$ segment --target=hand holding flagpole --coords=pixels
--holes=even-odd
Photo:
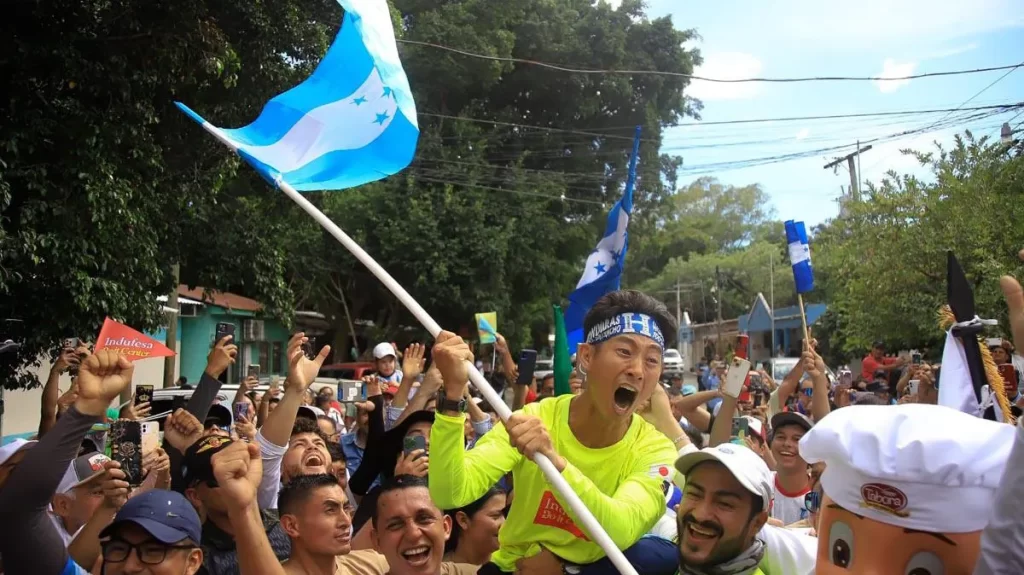
[[[228,131],[215,127],[181,103],[177,105],[197,123],[240,156],[302,208],[375,275],[436,339],[442,328],[395,279],[360,246],[299,192],[350,188],[400,172],[412,161],[419,133],[414,100],[394,40],[390,14],[384,0],[338,0],[346,10],[342,27],[331,47],[308,81],[274,98],[252,125]],[[637,575],[633,567],[549,459],[538,453],[533,459],[553,489],[560,494],[585,531],[623,575]],[[469,379],[505,422],[511,415],[511,411],[472,363],[467,364]]]
[[[812,290],[814,286],[813,270],[811,262],[808,239],[804,223],[800,221],[789,220],[784,223],[790,259],[794,275],[794,281],[798,299],[798,305],[800,313],[805,344],[810,345],[810,338],[802,295]]]

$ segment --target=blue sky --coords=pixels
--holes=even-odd
[[[1021,0],[862,0],[854,4],[803,0],[769,2],[746,0],[693,1],[689,0],[647,0],[649,16],[671,15],[677,28],[696,28],[704,63],[696,73],[717,78],[822,76],[899,76],[939,71],[1010,65],[1024,61],[1024,13]],[[844,167],[835,172],[823,169],[825,163],[852,151],[855,142],[929,126],[944,114],[879,118],[671,128],[666,134],[663,151],[682,155],[689,170],[680,180],[684,183],[705,174],[732,185],[761,184],[771,197],[779,217],[817,223],[837,215],[840,186],[849,187],[850,176]],[[1006,71],[895,82],[824,82],[785,84],[693,84],[687,92],[703,100],[702,121],[950,108],[956,108]],[[999,126],[1016,112],[967,122],[962,125],[874,145],[861,159],[861,181],[879,181],[888,170],[926,175],[912,159],[899,153],[900,148],[929,149],[932,141],[949,142],[953,134],[966,128],[998,138]],[[1024,101],[1024,68],[1019,68],[970,102],[967,107]],[[849,144],[850,148],[786,162],[729,170],[706,165],[801,152]],[[1012,124],[1024,121],[1023,113]]]

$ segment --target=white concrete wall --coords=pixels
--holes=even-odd
[[[32,369],[40,383],[40,386],[29,390],[4,391],[5,409],[2,418],[2,442],[5,443],[14,437],[35,433],[38,429],[40,417],[42,386],[48,377],[52,364],[48,358],[40,357],[40,367]],[[132,386],[134,392],[134,387],[140,384],[150,384],[159,389],[163,387],[164,358],[151,358],[135,362]],[[69,375],[65,374],[60,377],[59,387],[62,394],[70,388],[71,382]],[[175,356],[175,379],[180,369],[180,359]]]

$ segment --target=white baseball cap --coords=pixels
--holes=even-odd
[[[758,419],[751,416],[743,416],[748,422],[748,428],[752,434],[756,435],[763,440],[762,441],[766,439],[764,435],[762,422]]]
[[[0,447],[0,466],[23,448],[37,442],[33,440],[26,440],[19,437]]]
[[[376,345],[373,350],[373,354],[375,359],[381,359],[389,356],[398,357],[394,348],[389,342],[383,342]]]
[[[708,461],[716,461],[724,465],[743,487],[753,494],[760,497],[762,501],[762,510],[766,511],[770,508],[773,497],[773,476],[767,465],[761,457],[747,447],[729,443],[688,453],[680,457],[676,461],[675,466],[678,472],[685,476],[698,464]]]

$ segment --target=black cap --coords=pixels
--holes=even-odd
[[[877,380],[879,379],[883,380],[887,380],[888,376],[886,371],[881,369],[873,371],[873,379]]]
[[[880,382],[875,381],[869,383],[866,387],[866,391],[871,392],[888,391],[888,385]]]
[[[209,410],[203,426],[208,427],[213,423],[219,427],[230,429],[233,423],[233,415],[230,409],[226,406],[222,404],[212,404]]]
[[[783,412],[775,415],[770,422],[773,433],[782,427],[788,425],[798,425],[806,431],[810,431],[814,423],[806,416],[797,412]]]
[[[212,487],[216,486],[211,460],[213,455],[225,448],[233,442],[230,438],[216,435],[210,435],[202,438],[187,449],[181,464],[183,478],[186,486],[190,487],[199,482],[213,483]]]
[[[883,350],[885,346],[884,344],[881,340],[877,340],[872,343],[872,349],[883,348]]]

